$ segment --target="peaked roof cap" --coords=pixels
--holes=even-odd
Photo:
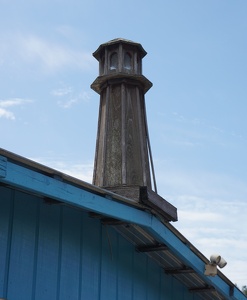
[[[128,44],[132,46],[136,46],[138,49],[141,55],[141,58],[143,58],[147,53],[144,49],[140,43],[133,42],[133,41],[122,38],[116,38],[100,45],[97,50],[93,53],[93,55],[98,61],[99,59],[102,51],[106,46],[110,46],[112,45],[121,43],[124,44]]]

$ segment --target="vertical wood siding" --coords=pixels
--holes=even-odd
[[[40,198],[4,187],[0,187],[0,296],[9,300],[42,300],[53,299],[66,300],[70,299],[77,300],[163,300],[195,300],[199,299],[171,276],[166,275],[161,268],[148,258],[145,254],[136,252],[134,247],[109,226],[102,226],[99,220],[91,218],[85,212],[57,204],[49,205],[45,203]]]

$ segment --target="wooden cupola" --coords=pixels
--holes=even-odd
[[[157,194],[147,123],[145,103],[145,93],[152,87],[152,83],[142,74],[142,59],[147,53],[140,44],[124,39],[118,38],[103,44],[92,54],[99,62],[99,75],[90,87],[100,95],[100,101],[97,138],[93,180],[93,184],[132,199],[137,202],[148,202],[152,198],[163,205],[165,202],[169,206],[170,212],[165,212],[167,220],[176,220],[177,216],[174,210],[171,214],[170,204]]]
[[[148,79],[142,75],[142,59],[147,53],[140,44],[128,40],[117,38],[99,46],[99,48],[92,54],[99,62],[99,77],[95,80],[91,86],[93,90],[100,94],[103,88],[105,88],[104,83],[111,79],[118,78],[125,78],[125,80],[131,79],[132,83],[134,79],[136,84],[140,83],[145,94],[152,86],[152,83]]]

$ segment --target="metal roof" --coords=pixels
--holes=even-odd
[[[30,193],[37,194],[42,197],[47,197],[84,210],[88,211],[92,217],[100,219],[103,225],[111,226],[123,236],[131,243],[135,245],[137,251],[144,253],[152,258],[158,264],[162,267],[167,274],[176,278],[186,286],[191,293],[196,293],[202,300],[215,299],[247,299],[240,290],[223,274],[218,269],[218,274],[214,277],[209,277],[204,275],[204,265],[210,261],[199,251],[178,231],[169,223],[165,222],[160,216],[154,214],[149,208],[142,204],[97,187],[37,163],[0,148],[0,183],[19,189],[24,190]]]

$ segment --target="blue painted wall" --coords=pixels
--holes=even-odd
[[[196,294],[189,293],[187,289],[174,278],[165,274],[162,269],[158,266],[143,253],[137,253],[134,247],[109,226],[102,226],[99,220],[90,218],[86,212],[60,205],[46,205],[41,198],[8,188],[0,186],[0,296],[12,300],[49,300],[53,299],[66,300],[71,299],[96,300],[160,300],[199,299]]]

